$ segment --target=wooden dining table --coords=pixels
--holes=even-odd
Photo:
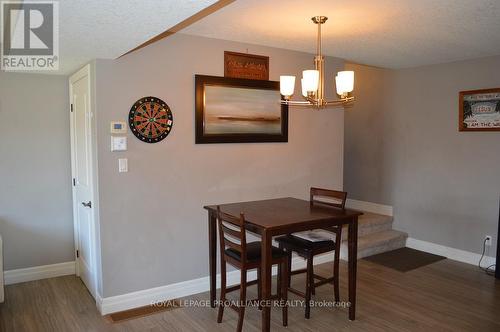
[[[327,229],[333,226],[348,225],[348,285],[349,319],[354,321],[356,308],[356,283],[357,261],[357,241],[358,217],[363,213],[347,209],[343,210],[329,207],[312,206],[309,201],[288,197],[283,198],[225,204],[219,204],[221,211],[234,216],[238,216],[243,212],[246,222],[246,229],[250,232],[260,235],[261,239],[262,265],[261,269],[262,277],[262,303],[269,303],[271,296],[272,267],[271,262],[271,249],[273,237],[303,231],[315,229]],[[208,212],[210,296],[211,307],[216,307],[216,272],[217,256],[216,252],[217,238],[217,205],[210,205],[204,207]],[[270,331],[271,306],[265,305],[262,309],[262,331]]]

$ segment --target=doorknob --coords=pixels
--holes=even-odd
[[[82,202],[82,205],[85,207],[91,208],[92,206],[91,201],[87,202],[89,203]]]

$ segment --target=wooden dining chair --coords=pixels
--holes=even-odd
[[[285,250],[288,254],[288,262],[289,269],[288,274],[289,278],[288,283],[288,291],[305,298],[305,318],[310,319],[310,305],[311,295],[315,295],[315,288],[328,283],[333,283],[334,287],[334,297],[336,302],[340,301],[339,288],[339,265],[342,227],[338,226],[327,229],[328,233],[324,234],[316,235],[314,241],[302,238],[298,233],[282,236],[275,239],[279,243],[279,248]],[[314,187],[310,189],[310,201],[311,207],[318,206],[322,206],[328,208],[345,209],[345,204],[347,196],[346,192],[323,189]],[[313,263],[314,256],[333,251],[334,251],[333,277],[327,278],[314,274]],[[291,275],[306,273],[306,284],[305,293],[291,287]],[[306,269],[291,271],[292,252],[296,253],[301,257],[306,258]],[[331,239],[334,234],[336,239]],[[315,283],[315,279],[320,280]]]
[[[239,315],[237,329],[238,332],[242,330],[246,304],[247,304],[246,295],[247,286],[254,284],[258,284],[258,300],[262,300],[261,283],[261,241],[256,241],[247,243],[245,228],[245,219],[244,214],[240,214],[239,218],[234,217],[221,211],[219,206],[217,206],[217,213],[220,242],[221,272],[221,287],[219,309],[217,322],[221,324],[223,316],[224,308],[226,305],[236,311]],[[288,318],[287,292],[289,277],[288,256],[285,251],[276,247],[272,246],[272,264],[278,264],[280,272],[278,276],[278,283],[277,295],[270,298],[273,299],[279,299],[284,301],[282,312],[283,326],[287,326]],[[240,285],[229,287],[226,284],[226,265],[227,263],[239,269],[241,273],[241,278]],[[226,295],[230,292],[240,289],[240,297],[238,305],[225,303],[227,300]],[[257,269],[258,280],[251,282],[247,282],[247,271],[252,269]]]

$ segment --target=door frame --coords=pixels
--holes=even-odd
[[[70,140],[71,142],[71,181],[72,193],[73,213],[75,256],[75,275],[80,276],[79,258],[77,256],[77,251],[79,251],[79,233],[78,204],[76,194],[76,187],[73,181],[76,179],[76,169],[75,142],[74,138],[75,132],[75,127],[74,112],[72,111],[73,99],[73,84],[84,77],[88,76],[88,84],[87,88],[89,93],[87,102],[89,106],[91,118],[89,122],[90,138],[89,152],[90,162],[89,176],[90,186],[90,199],[92,202],[92,206],[90,232],[90,263],[92,264],[91,271],[91,283],[89,291],[93,294],[97,304],[99,295],[97,287],[98,283],[97,268],[97,235],[96,228],[98,217],[98,206],[96,198],[97,173],[95,173],[96,158],[95,154],[96,150],[95,125],[94,99],[92,87],[93,77],[90,63],[85,66],[69,77]]]

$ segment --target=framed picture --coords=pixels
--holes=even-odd
[[[459,94],[459,131],[500,131],[500,88],[494,89],[475,90],[467,91],[461,91]]]
[[[288,142],[288,106],[280,104],[281,97],[279,89],[279,82],[274,81],[252,80],[200,75],[195,75],[195,104],[196,112],[195,117],[196,137],[196,144],[209,143],[239,143],[262,142]]]
[[[262,80],[269,80],[269,57],[265,56],[241,53],[225,51],[224,54],[224,77],[240,78]]]

